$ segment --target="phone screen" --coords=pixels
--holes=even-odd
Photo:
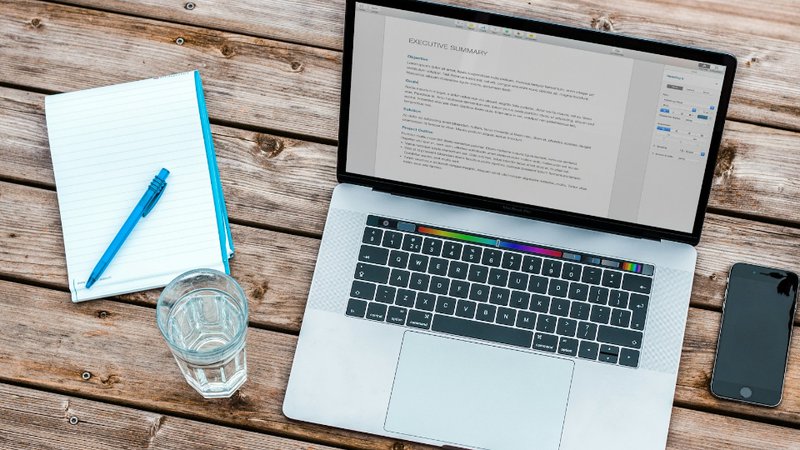
[[[729,279],[711,387],[713,393],[718,396],[771,406],[777,405],[780,401],[794,316],[798,279],[795,273],[740,263],[733,266]]]

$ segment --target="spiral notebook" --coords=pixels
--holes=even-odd
[[[49,96],[45,100],[46,118],[63,232],[71,299],[76,302],[165,286],[172,279],[185,271],[202,267],[212,268],[229,273],[228,261],[234,250],[199,73],[195,71],[117,85]],[[94,267],[127,218],[153,178],[162,167],[171,171],[163,195],[148,216],[141,219],[101,277],[89,290],[84,285]]]

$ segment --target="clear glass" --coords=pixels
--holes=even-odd
[[[198,269],[184,273],[176,278],[165,287],[158,300],[156,312],[157,324],[187,382],[205,398],[228,398],[246,381],[247,375],[245,344],[248,321],[248,306],[245,294],[236,281],[224,273],[211,269]]]

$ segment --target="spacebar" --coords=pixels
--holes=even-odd
[[[532,344],[533,333],[530,331],[506,327],[480,322],[473,321],[437,314],[433,317],[432,330],[456,335],[501,343],[521,347],[530,348]]]

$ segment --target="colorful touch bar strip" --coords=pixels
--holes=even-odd
[[[642,265],[637,263],[623,262],[621,266],[622,270],[631,272],[640,273],[642,270]]]
[[[499,247],[509,249],[522,251],[546,256],[557,257],[562,257],[563,253],[560,251],[525,245],[518,244],[510,242],[503,241],[499,241]]]
[[[420,233],[460,240],[470,242],[494,246],[497,244],[497,240],[493,239],[484,238],[472,235],[436,229],[422,226],[418,226],[416,230]]]

